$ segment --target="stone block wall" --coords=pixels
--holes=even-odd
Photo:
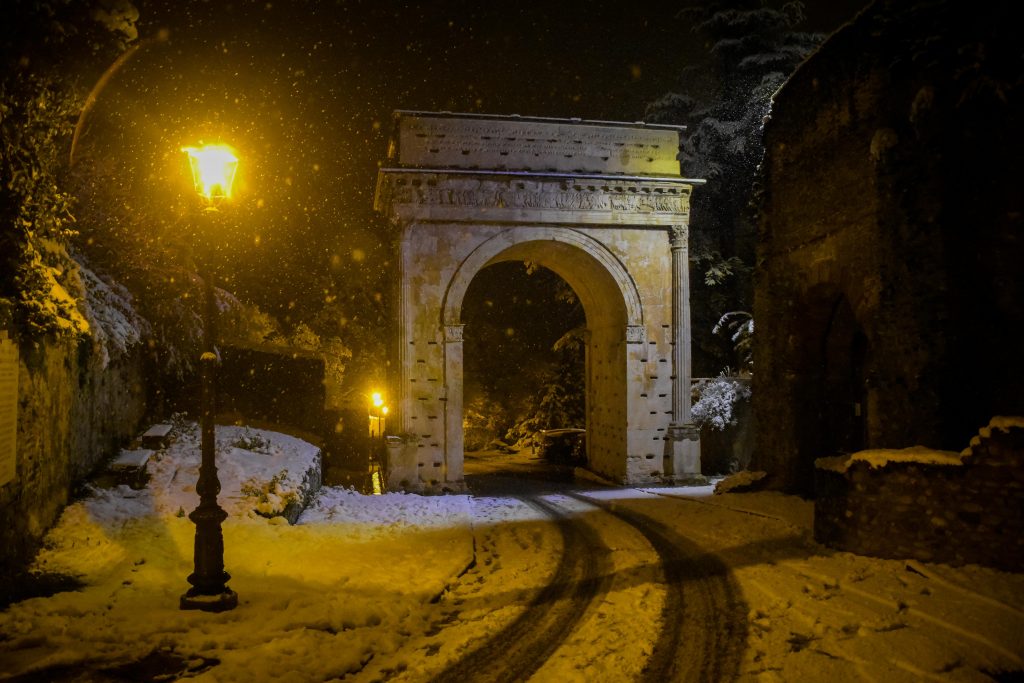
[[[15,479],[0,489],[0,576],[19,568],[30,559],[43,535],[56,521],[79,482],[137,434],[146,410],[142,347],[136,345],[125,354],[108,360],[92,340],[75,341],[44,339],[36,342],[22,342],[19,346],[16,470]]]
[[[819,460],[816,470],[815,539],[833,548],[876,557],[930,561],[959,565],[974,563],[1011,571],[1024,571],[1024,419],[996,418],[959,456],[920,449],[893,452],[877,451]],[[878,458],[877,454],[888,453],[893,456]]]
[[[917,444],[944,449],[959,448],[992,414],[1021,414],[1024,403],[1018,380],[1024,373],[1018,338],[1007,331],[1024,325],[1024,240],[1019,239],[1024,229],[1024,171],[1017,161],[1024,152],[1024,87],[1020,85],[1018,39],[1003,7],[967,14],[952,0],[878,1],[837,32],[803,64],[776,95],[764,134],[765,151],[754,312],[758,324],[753,395],[757,449],[752,467],[769,472],[773,486],[806,494],[813,493],[814,459],[869,448],[903,448]],[[985,59],[974,59],[979,46],[984,46]]]

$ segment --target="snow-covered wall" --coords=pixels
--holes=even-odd
[[[873,450],[817,460],[814,535],[818,541],[835,548],[860,554],[897,559],[913,558],[956,565],[981,564],[1011,571],[1024,570],[1024,418],[996,417],[990,422],[961,454],[918,447],[894,450]]]
[[[81,304],[90,328],[88,337],[25,339],[13,331],[13,338],[19,342],[16,464],[14,480],[0,488],[0,575],[28,560],[46,530],[55,522],[78,483],[129,438],[135,435],[146,411],[146,390],[141,339],[146,325],[132,311],[129,293],[83,269],[82,280],[90,296]],[[11,330],[10,321],[0,306],[0,325]]]

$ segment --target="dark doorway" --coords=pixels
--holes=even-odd
[[[799,446],[798,468],[796,474],[797,489],[802,494],[810,496],[814,493],[814,461],[818,458],[859,451],[866,447],[866,417],[865,364],[868,348],[867,340],[846,297],[833,295],[808,307],[806,333],[802,341],[805,351],[796,386],[797,423],[796,427]]]
[[[865,411],[864,372],[867,340],[856,320],[847,299],[843,297],[836,304],[822,341],[823,370],[821,380],[821,419],[822,433],[821,446],[822,456],[854,452],[865,448]]]
[[[483,268],[470,284],[463,303],[462,320],[465,326],[464,367],[464,443],[466,452],[485,450],[496,441],[503,441],[509,446],[524,445],[532,431],[557,427],[583,427],[585,386],[583,342],[584,312],[575,294],[563,279],[549,269],[529,266],[520,261],[504,261]]]

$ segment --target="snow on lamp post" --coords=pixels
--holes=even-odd
[[[229,610],[237,606],[237,594],[226,586],[231,577],[224,569],[223,557],[224,547],[221,525],[228,515],[218,504],[217,496],[221,488],[215,460],[216,367],[218,362],[216,347],[216,313],[212,272],[203,259],[199,259],[199,273],[204,287],[203,316],[203,347],[200,359],[201,383],[201,462],[196,490],[200,497],[199,505],[189,516],[196,526],[194,550],[194,571],[187,579],[192,587],[180,598],[180,608],[217,612]],[[203,147],[185,147],[182,151],[187,152],[196,190],[204,202],[203,223],[217,214],[219,204],[231,197],[231,190],[239,160],[233,150],[225,145],[208,145]]]

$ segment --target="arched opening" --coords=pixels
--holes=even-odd
[[[867,339],[846,297],[834,293],[817,297],[807,308],[807,326],[802,345],[804,349],[798,384],[798,404],[796,432],[799,440],[798,468],[796,479],[798,491],[808,495],[814,494],[814,462],[817,458],[858,451],[866,447],[866,417],[865,362],[868,349]]]
[[[864,371],[867,340],[855,318],[851,307],[845,297],[839,300],[834,308],[822,341],[822,372],[819,392],[822,397],[821,427],[823,432],[821,443],[823,455],[855,452],[865,447],[865,420]]]
[[[549,228],[519,229],[506,231],[481,244],[458,268],[447,289],[443,314],[446,325],[465,325],[464,306],[466,294],[477,274],[489,266],[505,262],[529,263],[534,267],[547,268],[566,282],[579,298],[586,323],[585,340],[584,389],[587,460],[590,467],[610,478],[622,479],[626,473],[628,411],[627,407],[626,330],[628,324],[641,321],[639,299],[634,284],[616,259],[599,243],[573,230]],[[464,365],[461,355],[457,361],[446,363],[446,382],[449,387],[458,386],[464,400]],[[459,431],[458,442],[462,451],[462,410],[448,416],[450,429]]]
[[[580,436],[572,432],[545,447],[536,438],[541,430],[585,428],[585,316],[580,299],[565,280],[549,269],[517,261],[502,261],[483,268],[472,280],[461,308],[464,327],[463,445],[467,456],[467,474],[471,459],[481,463],[503,460],[495,454],[508,446],[546,457],[540,464],[558,465],[577,464],[583,453],[565,452],[564,447]]]

